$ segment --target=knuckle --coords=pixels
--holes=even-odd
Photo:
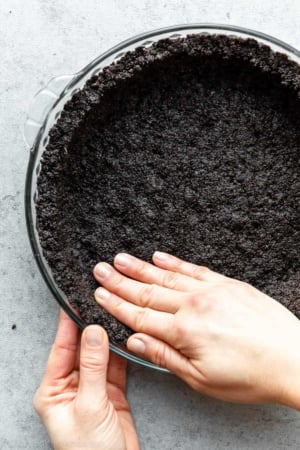
[[[198,292],[199,293],[193,293],[188,297],[187,302],[187,303],[189,310],[194,310],[196,314],[200,311],[203,315],[204,311],[206,313],[212,310],[215,304],[215,298],[213,298],[209,295],[202,294]]]
[[[194,309],[195,308],[199,306],[200,304],[201,299],[200,298],[200,294],[198,293],[193,293],[188,296],[187,301],[188,306]]]
[[[162,286],[167,287],[171,289],[175,289],[178,283],[178,275],[175,273],[168,271],[166,272],[165,272],[162,278]]]
[[[117,292],[118,292],[122,289],[124,282],[125,278],[121,275],[117,273],[115,273],[113,281],[114,286],[114,290]]]
[[[180,273],[184,273],[186,268],[187,268],[187,263],[185,261],[178,259],[176,259],[173,263],[173,268],[177,270]]]
[[[167,361],[168,361],[168,349],[166,345],[160,344],[159,344],[156,349],[154,353],[154,362],[159,366],[163,367],[165,366]]]
[[[182,317],[181,320],[176,321],[175,324],[175,335],[178,336],[179,341],[182,342],[182,338],[187,335],[189,331],[188,332],[189,323],[189,319],[185,317]]]
[[[203,280],[205,278],[211,273],[210,269],[205,266],[196,266],[192,268],[192,277],[199,280]]]
[[[146,275],[147,275],[148,270],[148,266],[145,262],[138,260],[135,264],[134,272],[140,276],[138,277],[142,277],[142,278]]]
[[[141,289],[139,298],[140,302],[139,302],[142,307],[146,307],[150,306],[154,296],[155,290],[155,286],[154,284],[150,284],[145,286]]]
[[[115,310],[119,310],[122,309],[124,303],[123,300],[119,299],[116,296],[114,299],[114,304],[113,302],[114,308]]]
[[[80,362],[81,368],[85,369],[91,372],[98,372],[100,368],[103,365],[102,362],[101,354],[86,354],[84,355],[83,355]]]
[[[145,308],[138,310],[135,320],[135,327],[137,330],[141,330],[145,329],[145,325],[147,321],[150,311],[150,309],[148,308]]]
[[[116,296],[112,296],[111,302],[110,305],[110,312],[113,312],[114,314],[118,314],[118,312],[122,312],[124,304],[124,300],[121,299]]]

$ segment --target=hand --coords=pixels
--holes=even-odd
[[[55,450],[90,450],[94,449],[117,450],[139,450],[138,439],[125,395],[126,377],[126,361],[113,354],[109,357],[109,351],[107,335],[103,329],[96,325],[88,326],[81,335],[81,348],[79,348],[79,331],[77,327],[65,313],[61,312],[57,335],[48,360],[44,377],[34,399],[34,405],[48,432]]]
[[[252,403],[267,402],[276,402],[300,409],[300,321],[279,303],[248,284],[218,274],[205,267],[196,266],[164,253],[155,252],[153,259],[155,265],[149,264],[126,254],[118,254],[114,262],[115,269],[107,263],[99,263],[94,270],[94,275],[102,286],[96,290],[95,297],[98,303],[119,320],[138,332],[130,337],[127,343],[128,349],[168,369],[180,377],[196,390],[223,400]]]

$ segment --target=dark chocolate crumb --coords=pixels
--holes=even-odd
[[[124,344],[132,332],[97,306],[92,293],[97,285],[92,276],[93,266],[100,261],[112,262],[116,252],[125,251],[150,261],[154,250],[166,251],[197,264],[204,264],[221,273],[247,281],[280,301],[300,318],[300,261],[299,159],[300,151],[300,67],[285,56],[254,40],[220,36],[193,35],[186,38],[161,40],[149,48],[138,48],[88,81],[85,87],[68,102],[56,125],[50,130],[50,140],[44,153],[38,182],[37,225],[42,247],[57,283],[87,323],[99,323],[105,327],[112,342]]]

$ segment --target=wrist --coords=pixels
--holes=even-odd
[[[295,374],[294,379],[289,382],[289,386],[286,387],[286,391],[285,396],[282,403],[286,406],[290,407],[299,411],[300,411],[300,363],[297,368],[297,372]]]
[[[294,349],[289,349],[289,353],[288,358],[282,368],[280,378],[281,376],[281,391],[279,394],[278,403],[282,404],[289,407],[300,411],[300,351],[297,344],[300,342],[300,332],[297,339],[294,343]]]

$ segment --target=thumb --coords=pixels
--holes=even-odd
[[[97,325],[91,325],[86,327],[82,334],[80,354],[80,377],[77,398],[77,400],[83,410],[87,411],[92,409],[97,411],[102,410],[107,401],[106,381],[107,377],[107,370],[109,355],[109,347],[107,334],[104,329]]]
[[[195,371],[189,359],[174,348],[162,341],[145,334],[137,333],[129,337],[127,342],[127,346],[129,350],[150,361],[159,366],[166,368],[192,386],[194,385]]]

